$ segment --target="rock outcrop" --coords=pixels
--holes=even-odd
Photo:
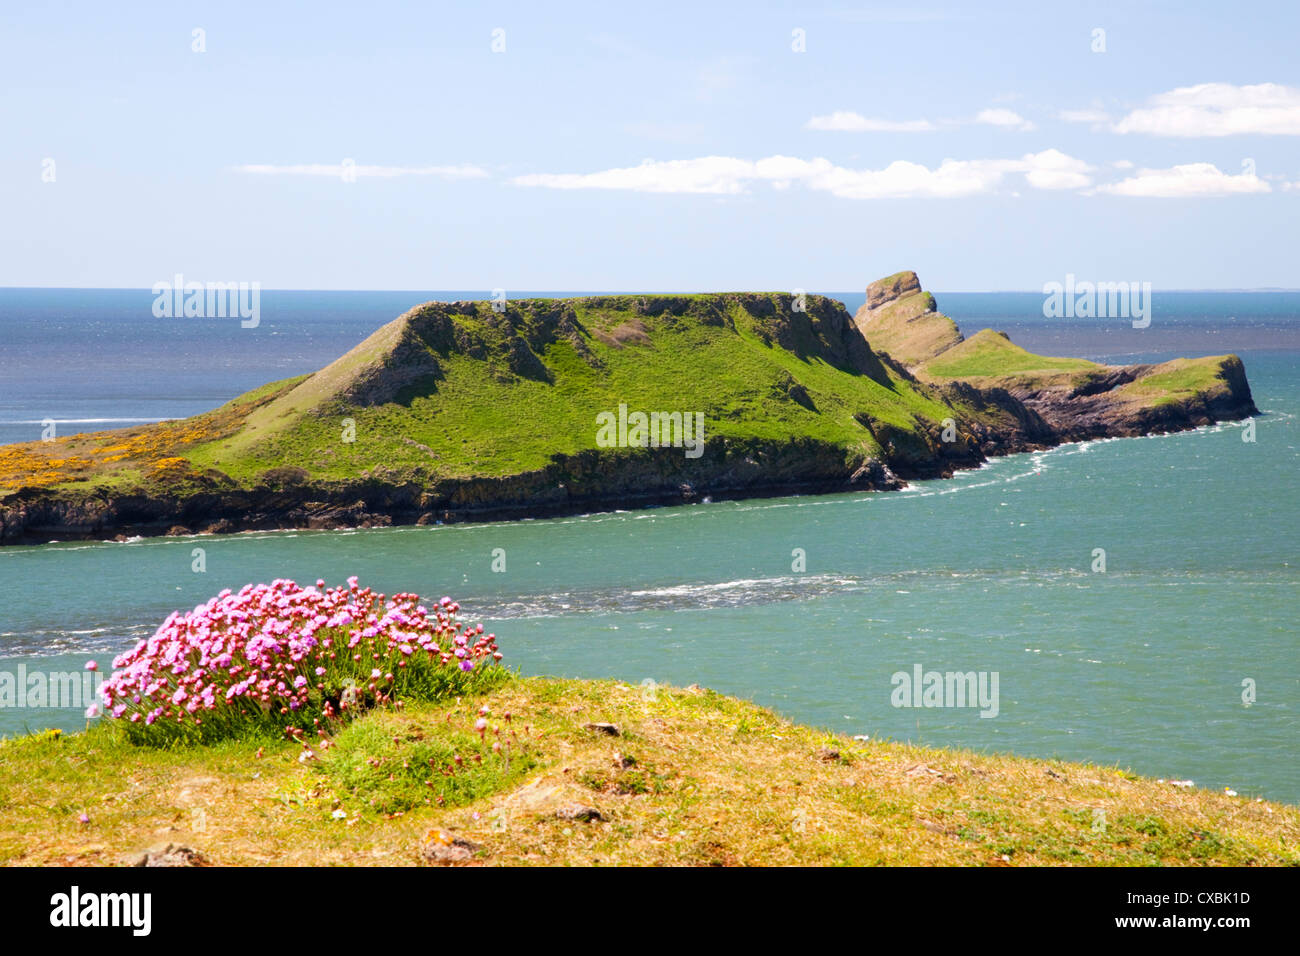
[[[886,352],[905,367],[913,367],[932,358],[962,341],[962,336],[956,324],[948,317],[938,312],[934,296],[923,290],[916,272],[904,271],[868,285],[866,302],[854,315],[854,322],[873,350]]]

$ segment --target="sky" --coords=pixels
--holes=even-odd
[[[258,282],[265,289],[718,291],[748,289],[848,292],[895,271],[913,268],[934,291],[1034,290],[1072,274],[1080,280],[1150,282],[1157,289],[1300,287],[1295,239],[1300,200],[1300,5],[1281,3],[718,3],[318,3],[4,3],[0,14],[0,286],[149,287],[162,280]]]

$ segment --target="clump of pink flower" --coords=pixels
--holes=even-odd
[[[153,636],[114,660],[114,673],[102,686],[106,715],[129,722],[152,736],[171,736],[170,729],[187,736],[224,736],[254,725],[273,724],[296,736],[311,729],[323,737],[330,722],[350,717],[360,710],[405,698],[426,699],[471,691],[502,657],[493,634],[484,634],[482,625],[459,625],[459,605],[446,596],[428,609],[414,593],[386,595],[361,587],[353,576],[346,587],[325,588],[323,580],[304,588],[287,578],[225,591],[189,612],[171,614]]]

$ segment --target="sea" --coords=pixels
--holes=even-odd
[[[1229,422],[1172,435],[1086,442],[1001,458],[947,480],[915,482],[902,491],[728,501],[505,523],[64,543],[0,548],[0,675],[80,673],[89,659],[108,669],[113,656],[151,634],[171,610],[192,608],[220,590],[280,577],[337,583],[354,574],[377,589],[456,597],[468,616],[496,633],[508,663],[526,674],[613,678],[644,686],[697,684],[756,701],[794,720],[871,739],[1079,761],[1253,797],[1300,801],[1300,292],[1159,292],[1147,329],[1125,320],[1046,318],[1041,293],[935,293],[940,307],[968,333],[993,326],[1033,351],[1120,364],[1232,352],[1242,356],[1260,415],[1253,427]],[[318,369],[412,305],[432,299],[484,299],[488,290],[440,292],[263,291],[255,329],[235,319],[155,319],[149,290],[0,289],[0,444],[115,427],[200,413],[260,384]],[[81,701],[36,707],[0,706],[0,735],[86,726]],[[921,692],[949,674],[975,674],[985,701]],[[831,293],[854,311],[865,296]],[[505,549],[505,571],[493,571],[495,549]]]

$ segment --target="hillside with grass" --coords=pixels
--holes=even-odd
[[[989,395],[1005,391],[1040,419],[1057,440],[1131,436],[1190,427],[1257,414],[1241,360],[1235,354],[1175,360],[1155,365],[1110,366],[1080,358],[1040,356],[1015,344],[1005,333],[986,328],[966,338],[952,319],[937,312],[934,297],[922,290],[915,273],[907,272],[881,280],[869,288],[867,301],[854,317],[857,326],[874,347],[888,352],[922,383],[943,387],[959,384]]]
[[[772,293],[613,296],[424,304],[397,318],[319,372],[265,385],[193,419],[0,447],[0,542],[291,527],[327,527],[525,517],[744,496],[896,488],[911,478],[943,476],[1001,454],[1043,447],[1076,438],[1182,428],[1255,413],[1240,361],[1232,356],[1126,368],[1032,355],[989,329],[966,339],[910,271],[871,284],[865,307],[852,317],[837,300]],[[680,434],[654,448],[632,431],[622,443],[602,441],[598,422],[621,412],[699,417],[704,429],[699,456],[686,454]]]
[[[1118,768],[939,749],[848,737],[790,723],[767,709],[704,689],[634,686],[619,682],[513,678],[482,694],[372,711],[334,734],[328,748],[273,737],[164,748],[134,744],[110,721],[75,735],[46,732],[0,742],[0,863],[15,865],[131,865],[145,858],[218,865],[1046,865],[1300,865],[1300,809],[1141,777]]]

